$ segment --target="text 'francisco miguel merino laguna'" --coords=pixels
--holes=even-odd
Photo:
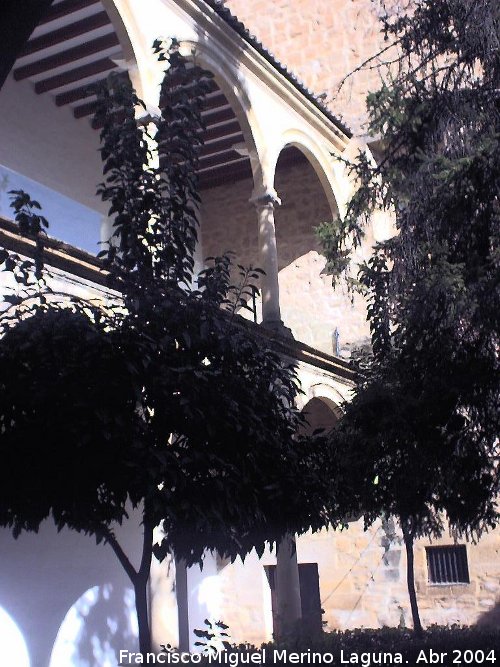
[[[339,656],[329,652],[316,652],[309,649],[302,652],[297,652],[275,649],[271,651],[264,648],[258,651],[240,652],[222,651],[214,655],[207,655],[183,653],[171,651],[159,654],[150,653],[143,655],[127,651],[120,651],[120,665],[147,664],[179,664],[200,664],[203,659],[209,663],[237,667],[241,665],[272,664],[297,664],[310,665],[333,664],[358,665],[362,667],[370,667],[374,665],[383,665],[402,664],[406,662],[400,652],[348,652],[341,650]],[[424,664],[428,662],[425,656],[419,657],[416,662],[420,662]]]

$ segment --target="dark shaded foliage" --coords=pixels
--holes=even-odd
[[[244,557],[254,546],[260,554],[267,543],[277,541],[287,532],[302,532],[328,524],[331,512],[323,502],[331,478],[321,456],[322,439],[295,438],[302,418],[294,403],[299,389],[293,364],[265,346],[255,327],[249,327],[237,313],[252,293],[260,270],[240,267],[240,283],[233,286],[230,256],[214,257],[197,278],[193,274],[199,197],[196,191],[201,112],[209,75],[181,58],[175,39],[166,51],[161,43],[154,44],[161,60],[169,61],[160,97],[161,118],[150,118],[128,82],[116,77],[99,93],[96,120],[100,125],[104,180],[97,192],[109,203],[114,232],[101,256],[112,286],[121,295],[105,304],[52,293],[42,275],[44,222],[38,213],[39,205],[23,193],[15,193],[16,218],[22,231],[35,239],[39,252],[35,264],[4,252],[0,259],[20,284],[21,290],[6,297],[11,309],[3,313],[0,346],[0,454],[5,464],[0,473],[0,523],[12,527],[16,536],[22,529],[35,530],[51,514],[59,527],[68,526],[109,543],[134,585],[141,649],[144,654],[150,646],[146,589],[153,551],[161,560],[169,551],[190,564],[202,561],[205,549],[216,549],[227,558]],[[122,523],[130,503],[143,517],[142,559],[135,569],[113,534],[114,522]],[[163,533],[153,545],[153,528],[161,525]]]
[[[382,16],[382,27],[396,57],[379,90],[368,97],[369,131],[383,142],[383,154],[377,166],[364,155],[350,168],[360,184],[344,219],[319,229],[337,278],[350,265],[350,241],[359,246],[371,216],[376,209],[390,209],[395,213],[396,236],[376,245],[372,258],[360,268],[355,285],[367,294],[374,356],[365,366],[353,401],[332,437],[352,481],[343,502],[363,512],[368,525],[381,513],[398,516],[410,551],[416,536],[441,534],[445,516],[452,530],[475,539],[497,523],[500,406],[499,332],[500,328],[500,7],[496,0],[446,0],[438,3],[425,0],[412,6],[412,12]]]
[[[394,628],[368,629],[328,632],[315,639],[298,635],[296,639],[288,642],[264,644],[260,650],[265,649],[266,660],[264,664],[292,664],[292,661],[321,664],[317,654],[326,655],[323,664],[339,665],[348,663],[352,656],[353,663],[364,664],[427,664],[433,664],[451,665],[460,663],[494,665],[499,658],[500,652],[500,636],[497,630],[490,628],[472,628],[457,626],[445,627],[431,626],[423,637],[418,638],[411,631]],[[247,654],[258,649],[243,645],[232,650]],[[228,664],[226,656],[219,664]],[[303,654],[298,660],[292,653]],[[397,653],[401,654],[401,659],[396,661]]]

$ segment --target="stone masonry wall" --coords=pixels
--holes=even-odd
[[[401,535],[379,521],[366,532],[362,520],[350,524],[348,529],[343,531],[322,531],[300,537],[297,542],[298,563],[318,563],[320,598],[326,630],[385,627],[412,627],[411,615],[406,584],[406,557]],[[425,547],[432,544],[427,540],[419,540],[415,546],[415,570],[417,594],[423,626],[434,624],[486,624],[498,627],[500,615],[500,566],[498,537],[492,533],[483,538],[478,545],[467,544],[470,584],[438,585],[428,583]],[[254,552],[246,560],[244,565],[239,561],[225,566],[219,573],[221,590],[221,617],[229,625],[232,642],[247,641],[257,645],[272,638],[271,597],[263,566],[276,563],[274,554],[267,552],[260,561]],[[454,544],[446,533],[441,539],[432,542],[433,546]]]
[[[310,532],[296,539],[298,563],[317,563],[318,569],[321,607],[324,611],[323,618],[326,630],[385,627],[413,627],[406,582],[406,554],[401,533],[393,520],[376,522],[366,531],[362,520],[350,522],[346,530]],[[442,537],[431,542],[427,539],[416,540],[414,549],[416,590],[423,627],[433,624],[486,624],[497,627],[500,620],[500,544],[495,531],[485,535],[477,545],[458,540],[458,544],[466,544],[469,576],[470,582],[451,585],[433,584],[429,582],[426,547],[454,545],[454,539],[445,531]],[[275,555],[268,550],[260,561],[254,551],[242,565],[239,561],[220,570],[221,615],[229,625],[233,641],[249,641],[257,645],[270,639],[272,635],[271,596],[264,567],[276,563]],[[314,397],[305,407],[310,431],[318,427],[330,428],[337,419],[324,402]]]
[[[375,71],[360,72],[350,79],[338,96],[336,89],[341,79],[384,44],[378,31],[377,16],[381,3],[377,0],[277,0],[272,3],[261,0],[226,0],[226,4],[280,61],[284,63],[317,94],[325,92],[328,107],[357,133],[362,133],[366,92],[379,84]],[[361,339],[368,334],[362,300],[351,302],[341,289],[332,290],[329,277],[321,275],[324,261],[311,228],[331,214],[313,169],[306,165],[298,165],[290,169],[278,170],[275,186],[283,204],[275,213],[280,267],[280,295],[283,320],[298,339],[331,353],[331,332],[338,326],[343,346]],[[304,535],[297,540],[298,562],[318,562],[321,602],[328,629],[412,625],[406,585],[406,558],[401,536],[379,522],[365,532],[361,521],[351,523],[348,530]],[[432,543],[420,539],[415,546],[415,571],[417,592],[423,624],[500,623],[500,545],[496,530],[475,545],[467,544],[470,584],[434,585],[429,583],[425,548]],[[257,644],[272,637],[271,601],[263,566],[275,563],[274,554],[266,553],[261,561],[252,553],[243,566],[237,562],[221,568],[222,618],[229,624],[233,641],[248,641]],[[205,255],[229,247],[236,251],[241,260],[257,262],[256,214],[249,202],[251,182],[241,182],[204,193],[203,231]],[[452,545],[454,540],[446,534],[431,545]],[[370,234],[365,247],[373,240]]]
[[[364,116],[364,103],[367,91],[377,87],[378,78],[373,70],[361,71],[347,81],[340,94],[336,90],[343,77],[380,49],[383,39],[379,31],[377,15],[381,10],[381,0],[280,0],[270,3],[265,0],[226,0],[225,4],[269,50],[308,86],[316,94],[326,93],[326,101],[332,112],[339,116],[355,131],[359,132]]]
[[[291,329],[295,338],[327,353],[332,353],[332,334],[336,327],[340,334],[340,343],[344,348],[369,336],[364,303],[359,295],[353,302],[342,287],[332,290],[331,276],[321,274],[326,264],[315,236],[314,227],[330,218],[332,214],[322,187],[311,165],[305,161],[292,167],[280,168],[278,164],[275,186],[283,204],[275,209],[276,232],[278,253],[281,315],[285,325]],[[236,252],[236,262],[258,266],[257,215],[255,209],[249,202],[251,184],[249,179],[203,192],[202,201],[202,233],[204,257],[230,250]]]

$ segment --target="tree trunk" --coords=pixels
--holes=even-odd
[[[413,548],[414,540],[411,532],[402,520],[401,522],[406,551],[407,561],[407,583],[413,622],[414,631],[416,635],[423,635],[423,630],[420,619],[414,580],[414,553]]]
[[[148,517],[145,509],[143,515],[143,543],[141,563],[138,571],[135,570],[112,531],[106,528],[103,529],[103,534],[106,540],[113,550],[132,583],[134,588],[135,598],[135,604],[138,624],[140,653],[145,657],[147,653],[151,651],[152,644],[149,619],[148,596],[148,583],[150,574],[153,546],[153,533],[154,525]]]
[[[147,590],[151,567],[153,540],[153,533],[154,525],[150,520],[146,502],[145,501],[143,516],[143,546],[141,562],[137,575],[133,582],[134,586],[139,635],[139,640],[140,652],[145,658],[147,653],[151,651],[152,644],[149,617],[148,597]]]
[[[139,576],[134,580],[135,603],[137,616],[139,635],[139,649],[144,658],[146,658],[147,653],[151,652],[151,637],[149,623],[149,618],[147,592],[148,577]]]

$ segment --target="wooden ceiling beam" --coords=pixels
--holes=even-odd
[[[204,144],[200,152],[200,157],[205,157],[211,155],[230,149],[234,144],[243,143],[244,141],[243,133],[239,133],[239,134],[227,137],[223,137],[222,139],[212,142],[208,144]]]
[[[228,106],[227,108],[213,110],[202,114],[202,119],[205,126],[208,130],[212,126],[220,123],[229,121],[235,119],[236,117],[232,108]]]
[[[216,94],[209,97],[204,98],[202,109],[202,113],[218,108],[227,107],[229,104],[224,94],[220,90]],[[170,104],[174,103],[175,105],[177,102],[176,96],[174,93],[173,99],[169,100]],[[161,109],[162,108],[166,105],[162,105]]]
[[[38,25],[42,25],[57,19],[62,18],[70,14],[98,3],[101,0],[63,0],[57,4],[51,7],[48,12],[44,15]]]
[[[77,101],[82,100],[94,94],[92,86],[96,84],[91,84],[91,86],[87,85],[72,89],[62,93],[57,94],[54,98],[57,106],[63,106]]]
[[[206,190],[211,188],[229,184],[245,179],[252,179],[251,161],[247,160],[240,163],[232,164],[225,164],[200,174],[200,179],[199,184],[200,190]],[[292,147],[288,147],[283,150],[280,156],[278,168],[285,170],[295,165],[309,162],[302,152]]]
[[[54,98],[57,106],[61,106],[82,100],[94,94],[95,94],[93,87],[104,82],[106,77],[92,83],[57,94]],[[124,77],[128,76],[128,72],[123,72]]]
[[[221,92],[216,95],[205,100],[202,107],[202,111],[207,111],[215,109],[224,107],[228,105],[228,102],[224,94]]]
[[[62,43],[67,40],[83,35],[93,30],[106,26],[110,24],[110,20],[106,12],[103,11],[86,18],[35,38],[29,40],[20,55],[27,56],[42,50]]]
[[[252,179],[252,172],[249,160],[236,165],[225,165],[218,169],[201,174],[200,175],[199,186],[200,190],[205,190],[210,188],[219,186],[245,179]]]
[[[209,169],[213,167],[217,168],[222,165],[231,164],[231,163],[241,161],[243,157],[231,149],[230,149],[218,154],[201,157],[200,162],[200,170]]]
[[[169,87],[174,89],[177,87],[181,87],[181,83],[185,80],[184,74],[176,73],[170,77],[169,83]],[[219,88],[214,78],[211,76],[209,81],[206,84],[208,93],[213,92],[219,89]],[[188,89],[193,88],[198,82],[194,80],[185,85],[182,86],[183,89]]]
[[[238,132],[242,132],[238,121],[236,117],[229,122],[225,124],[216,127],[208,128],[203,132],[203,137],[205,142],[214,141],[227,136],[231,134],[235,134]]]
[[[113,32],[88,42],[84,43],[72,48],[54,55],[14,69],[13,73],[15,80],[19,81],[45,72],[58,67],[69,64],[87,56],[96,54],[102,51],[119,45],[119,40],[116,34]]]
[[[93,114],[95,111],[97,106],[97,102],[96,100],[83,104],[76,107],[73,110],[74,117],[78,119]]]
[[[204,115],[203,119],[207,126],[203,133],[204,142],[214,141],[225,138],[227,136],[241,133],[241,128],[236,117],[230,108],[223,110],[222,114],[217,111]],[[94,129],[100,129],[100,127],[93,122]],[[69,90],[68,94],[72,93]]]
[[[37,94],[47,92],[78,81],[85,78],[111,70],[116,67],[115,63],[109,58],[105,58],[83,66],[76,68],[67,72],[40,81],[35,84],[35,90]]]

